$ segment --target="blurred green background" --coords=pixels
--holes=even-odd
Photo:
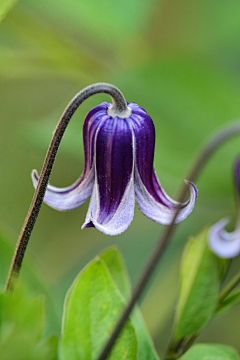
[[[18,1],[0,0],[5,7],[5,16],[0,25],[0,159],[1,164],[0,191],[0,281],[3,288],[16,240],[34,193],[30,177],[31,170],[35,168],[40,171],[54,129],[62,112],[72,97],[80,90],[91,83],[103,81],[112,83],[121,89],[127,100],[136,102],[150,114],[156,126],[155,168],[163,187],[175,199],[178,191],[199,147],[207,136],[220,126],[240,117],[240,2],[236,0],[223,1],[213,0],[158,1],[154,0],[57,0],[22,0]],[[136,206],[134,221],[126,232],[116,237],[108,237],[94,229],[80,230],[88,207],[87,203],[71,212],[57,212],[44,204],[32,235],[23,268],[22,277],[33,295],[44,293],[47,312],[46,333],[59,332],[64,295],[79,270],[101,250],[113,244],[119,246],[134,284],[163,227],[142,216]],[[213,223],[225,215],[231,217],[230,230],[234,227],[236,215],[235,197],[232,174],[233,161],[240,151],[240,138],[235,138],[220,149],[207,165],[197,183],[199,195],[194,212],[178,228],[160,266],[155,273],[141,304],[145,319],[160,354],[165,350],[171,331],[175,304],[178,291],[179,263],[184,244],[189,236],[198,232],[207,224]],[[67,186],[74,182],[82,172],[84,164],[82,137],[82,124],[86,113],[101,101],[110,100],[107,96],[98,95],[86,101],[76,113],[62,142],[50,181],[55,186]],[[209,324],[197,341],[220,342],[234,346],[240,351],[239,319],[240,307],[236,307],[230,314]],[[230,273],[235,273],[240,267],[239,257],[232,262]]]

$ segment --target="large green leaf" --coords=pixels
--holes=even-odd
[[[217,344],[198,344],[194,346],[188,351],[179,359],[184,360],[239,360],[239,356],[235,349],[232,348],[228,346]]]
[[[124,265],[123,260],[117,248],[113,247],[114,248],[109,248],[99,255],[102,260],[104,261],[110,272],[114,281],[120,292],[121,292],[125,299],[128,299],[130,295],[130,282]],[[136,307],[132,314],[131,318],[136,334],[138,342],[138,360],[142,360],[144,359],[151,360],[155,360],[159,359],[159,358],[156,352],[151,338],[146,327],[140,311],[138,307]]]
[[[179,342],[186,337],[196,334],[205,326],[213,314],[216,307],[221,281],[226,269],[227,261],[216,257],[209,249],[207,241],[207,236],[209,229],[205,228],[199,235],[190,239],[187,244],[183,256],[181,266],[181,278],[180,293],[177,308],[175,334],[174,336],[175,342]]]
[[[60,360],[84,360],[95,359],[103,347],[115,325],[125,304],[124,300],[120,292],[116,286],[108,269],[103,261],[98,256],[80,272],[66,296],[63,319],[62,337],[60,347]],[[134,329],[130,320],[128,320],[123,329],[108,358],[114,360],[120,359],[133,360],[137,359],[137,341]]]
[[[31,300],[26,296],[24,291],[18,284],[13,293],[4,293],[0,294],[0,348],[1,360],[15,359],[22,360],[56,360],[57,356],[57,337],[55,336],[43,341],[42,340],[44,320],[43,298],[41,297]]]

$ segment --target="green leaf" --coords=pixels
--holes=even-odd
[[[0,294],[0,347],[1,360],[15,359],[22,360],[57,360],[57,340],[56,335],[42,342],[44,319],[43,297],[39,297],[33,300],[30,300],[18,283],[13,293],[4,293]]]
[[[99,254],[100,258],[104,261],[109,270],[116,285],[126,300],[129,298],[131,288],[130,283],[126,269],[121,255],[116,247],[112,247]],[[154,346],[145,324],[140,311],[138,307],[136,307],[131,316],[131,318],[136,334],[138,342],[138,354],[137,359],[140,360],[146,359],[149,360],[155,360],[159,359],[159,358],[154,348]]]
[[[9,342],[15,334],[23,332],[29,333],[29,338],[30,336],[32,342],[36,343],[41,340],[43,332],[44,321],[44,317],[43,298],[39,297],[31,301],[24,295],[23,291],[18,285],[15,289],[13,293],[8,293],[0,294],[1,314],[0,324],[2,333],[5,340],[9,339]]]
[[[115,284],[110,273],[105,264],[98,256],[80,272],[70,289],[66,297],[64,309],[62,335],[60,347],[60,359],[83,360],[95,359],[99,354],[110,335],[125,305],[124,299]],[[137,358],[137,341],[134,329],[130,320],[128,320],[125,325],[123,330],[120,335],[109,356],[108,359],[121,360],[119,359],[134,360]]]
[[[51,288],[43,274],[42,270],[37,258],[31,254],[31,256],[26,256],[24,260],[24,265],[21,271],[21,275],[20,277],[21,283],[16,291],[19,291],[22,295],[19,294],[19,299],[16,299],[16,303],[20,304],[21,302],[26,303],[24,309],[28,310],[30,299],[37,297],[40,293],[44,300],[44,305],[48,321],[46,329],[46,336],[59,331],[61,312],[57,313],[56,306],[53,300],[53,293]],[[0,221],[0,252],[1,256],[0,267],[0,292],[4,292],[4,287],[9,269],[14,250],[17,235],[8,228]],[[22,293],[24,288],[24,294]],[[41,299],[38,301],[42,301],[42,297]],[[43,323],[43,317],[42,319],[42,325]]]
[[[232,348],[228,346],[217,344],[198,344],[194,346],[181,357],[180,356],[180,360],[239,360],[239,356],[235,349]]]
[[[176,319],[175,340],[179,341],[185,337],[191,335],[198,333],[206,324],[213,314],[216,307],[221,281],[227,267],[227,263],[226,261],[215,256],[210,250],[208,246],[207,239],[208,228],[206,228],[198,235],[190,239],[187,244],[183,256],[181,266],[181,277],[180,294],[177,309]]]
[[[110,247],[105,250],[99,254],[99,256],[105,263],[116,285],[121,293],[125,299],[129,299],[131,290],[130,281],[123,260],[120,253],[117,248],[118,247]]]
[[[235,305],[240,304],[240,290],[238,290],[230,294],[220,303],[215,311],[215,314],[213,314],[217,317],[221,316],[225,314],[235,306]]]
[[[7,14],[11,9],[18,1],[19,0],[1,0],[0,5],[0,22],[4,19]]]
[[[52,335],[39,345],[39,349],[44,355],[44,359],[49,360],[57,360],[58,358],[58,338],[56,335]]]

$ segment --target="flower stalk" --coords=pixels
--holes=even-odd
[[[60,119],[55,131],[46,156],[35,193],[29,210],[21,231],[19,236],[6,283],[5,288],[6,291],[13,290],[15,280],[19,275],[24,257],[30,237],[42,205],[47,186],[54,163],[59,146],[66,129],[74,113],[83,102],[91,96],[96,94],[103,93],[109,94],[113,101],[112,111],[119,116],[124,116],[128,109],[124,96],[115,86],[105,83],[96,83],[85,88],[76,95],[67,106]]]

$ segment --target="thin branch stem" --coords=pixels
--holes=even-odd
[[[170,225],[165,227],[165,229],[147,263],[136,285],[131,297],[113,331],[109,339],[97,360],[105,360],[107,357],[115,341],[122,329],[124,324],[129,316],[136,303],[142,294],[155,268],[162,256],[169,242],[170,237],[173,233],[175,226],[175,221],[179,213],[181,206],[185,199],[188,192],[188,188],[185,184],[179,194],[178,200],[179,204],[177,209]],[[203,147],[193,164],[193,165],[188,174],[187,179],[192,182],[196,180],[200,173],[203,167],[216,150],[228,139],[237,134],[240,133],[240,121],[238,121],[226,127],[225,127],[211,137]]]
[[[240,272],[238,272],[222,290],[219,296],[218,303],[221,304],[226,298],[240,283]]]
[[[78,93],[71,101],[64,111],[55,131],[46,156],[35,193],[31,205],[19,236],[15,251],[10,268],[5,287],[5,290],[13,290],[15,280],[19,274],[26,249],[34,226],[36,221],[43,201],[47,186],[54,163],[60,143],[71,118],[80,105],[88,98],[93,95],[100,93],[107,93],[112,99],[113,104],[112,107],[113,111],[120,116],[129,110],[123,95],[115,86],[105,83],[97,83],[87,87]]]

